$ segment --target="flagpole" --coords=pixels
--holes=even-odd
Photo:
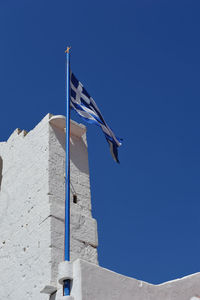
[[[66,261],[70,261],[70,55],[69,51],[71,47],[67,47],[67,50],[65,51],[66,55],[66,162],[65,183],[65,231],[64,260]],[[70,280],[65,280],[64,283],[63,292],[64,296],[66,296],[70,295]]]

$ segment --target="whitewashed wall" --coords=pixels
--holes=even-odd
[[[58,263],[63,260],[64,226],[65,164],[65,137],[64,128],[59,128],[49,124],[50,114],[48,114],[28,135],[25,131],[15,130],[7,142],[0,143],[0,156],[2,160],[2,165],[0,159],[0,299],[13,300],[27,300],[31,299],[40,300],[49,299],[49,295],[39,293],[57,285],[57,273]],[[89,175],[87,150],[86,135],[79,136],[79,125],[73,122],[71,137],[71,180],[73,188],[73,194],[77,194],[77,201],[76,205],[71,198],[71,255],[72,261],[78,257],[97,264],[97,233],[96,222],[91,215],[91,205]]]
[[[87,146],[85,130],[84,126],[71,121],[71,226],[71,259],[75,262],[70,265],[65,264],[61,274],[58,273],[58,264],[63,261],[64,245],[64,208],[65,186],[65,144],[64,117],[55,118],[49,114],[29,133],[16,129],[7,142],[0,143],[0,300],[113,300],[195,300],[200,299],[200,272],[183,278],[158,285],[154,285],[118,274],[98,266],[97,251],[98,242],[96,221],[92,218]],[[57,282],[62,277],[72,276],[71,297],[63,297],[62,290],[62,285]],[[77,203],[73,203],[73,195],[77,195]]]
[[[200,299],[200,273],[193,274],[179,279],[163,283],[164,284],[155,285],[139,280],[133,278],[127,277],[83,260],[78,259],[73,264],[73,282],[71,296],[73,300],[196,300]],[[67,297],[62,297],[62,290],[60,289],[51,300],[68,300]],[[66,267],[66,274],[68,273]]]

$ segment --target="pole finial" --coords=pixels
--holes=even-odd
[[[71,45],[69,48],[68,46],[65,52],[65,53],[69,53],[70,48],[71,50]]]

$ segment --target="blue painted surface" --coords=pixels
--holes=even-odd
[[[66,191],[65,200],[65,250],[64,257],[66,261],[70,261],[70,54],[66,52],[66,164],[65,187]],[[71,281],[67,280],[64,283],[64,294],[65,296],[70,295],[70,282]]]

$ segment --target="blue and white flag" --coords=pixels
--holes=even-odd
[[[100,126],[105,136],[110,148],[111,154],[115,161],[119,163],[118,156],[118,148],[121,144],[121,139],[117,138],[105,121],[101,113],[92,97],[89,95],[83,86],[80,81],[77,80],[73,73],[71,73],[71,80],[70,84],[71,86],[70,90],[71,100],[71,108],[73,108],[86,122]]]

